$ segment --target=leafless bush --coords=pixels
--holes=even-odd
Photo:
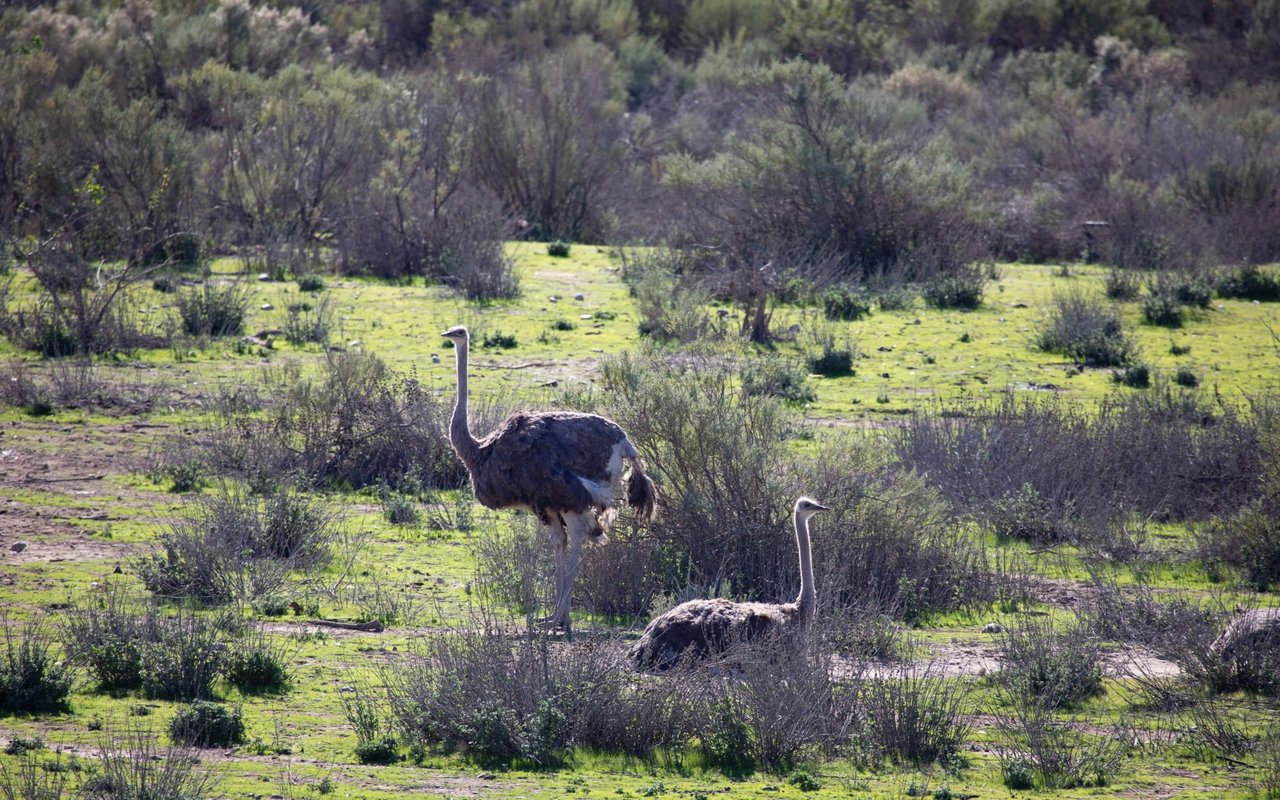
[[[647,613],[660,586],[670,585],[676,568],[670,549],[663,547],[659,541],[638,531],[629,531],[619,526],[611,530],[608,543],[604,547],[592,548],[585,553],[580,577],[574,587],[575,594],[580,596],[584,608],[607,616],[633,618]]]
[[[969,734],[967,684],[935,674],[930,667],[920,668],[904,664],[894,676],[864,681],[858,695],[858,711],[861,727],[859,759],[872,764],[887,758],[897,763],[924,764],[937,762],[954,765],[959,761],[961,748]]]
[[[265,415],[256,413],[252,404],[242,408],[233,404],[225,409],[205,437],[211,467],[245,478],[256,491],[270,490],[293,474],[315,484],[354,488],[382,485],[394,490],[415,492],[464,486],[468,476],[449,445],[448,423],[453,401],[428,391],[413,375],[396,375],[376,356],[353,352],[327,354],[325,370],[319,377],[304,377],[295,364],[267,374],[263,390],[276,398]],[[472,425],[483,431],[507,414],[505,398],[491,398],[472,411]]]
[[[1258,436],[1265,415],[1240,413],[1228,408],[1210,408],[1200,400],[1163,391],[1106,400],[1095,414],[1087,415],[1059,402],[1021,402],[1010,399],[941,414],[919,414],[895,434],[895,447],[904,465],[917,470],[960,508],[989,523],[1000,499],[1014,497],[1028,485],[1053,521],[1084,537],[1105,532],[1117,513],[1133,512],[1151,518],[1199,519],[1236,509],[1257,494]]]
[[[1038,703],[1012,700],[1010,713],[1001,716],[998,723],[999,739],[997,750],[1006,784],[1013,788],[1032,789],[1028,781],[1045,788],[1062,789],[1084,786],[1101,786],[1109,783],[1129,748],[1122,736],[1098,736],[1080,732],[1066,722],[1055,719],[1052,710]]]
[[[331,559],[330,542],[333,537],[333,514],[323,502],[306,497],[295,490],[282,489],[267,498],[256,498],[238,489],[224,487],[218,494],[198,498],[191,503],[192,516],[168,523],[160,534],[165,553],[145,556],[137,561],[138,573],[149,590],[161,596],[194,598],[207,602],[224,602],[240,599],[252,599],[275,593],[288,581],[291,572],[321,569]]]
[[[124,365],[110,366],[88,359],[65,358],[39,365],[28,364],[20,361],[10,362],[0,373],[0,402],[29,410],[39,403],[45,403],[51,408],[86,408],[121,409],[138,412],[151,410],[171,393],[173,387],[165,381],[143,376],[141,372]]]
[[[735,644],[718,655],[715,664],[696,669],[693,684],[701,683],[703,712],[698,733],[707,762],[730,771],[754,767],[776,772],[790,770],[805,753],[828,756],[848,743],[856,727],[858,695],[837,680],[835,659],[819,643],[819,637],[784,632],[765,639]],[[720,664],[727,668],[730,678],[716,677]],[[667,675],[666,680],[689,680],[685,675]]]
[[[1183,709],[1177,717],[1186,732],[1181,741],[1198,757],[1205,760],[1224,757],[1232,759],[1242,757],[1253,751],[1258,744],[1249,733],[1247,716],[1232,713],[1231,708],[1224,699],[1213,697],[1200,697]]]
[[[1265,800],[1277,800],[1280,796],[1280,730],[1272,727],[1263,740],[1259,749],[1258,760],[1261,773],[1259,782],[1262,795]]]
[[[133,729],[120,736],[110,736],[99,746],[98,769],[84,781],[80,791],[81,796],[90,800],[112,800],[146,798],[157,800],[200,800],[216,793],[218,789],[218,778],[191,749],[176,747],[159,748],[153,733]]]
[[[679,709],[660,692],[644,692],[632,687],[622,651],[603,642],[557,643],[534,631],[504,629],[492,616],[480,616],[470,621],[479,627],[436,634],[425,641],[411,663],[398,664],[383,671],[395,724],[412,746],[461,752],[480,762],[524,761],[540,765],[556,764],[575,746],[618,747],[647,757],[659,746],[682,742],[689,728],[679,723],[665,728],[654,721],[676,722]],[[664,712],[647,707],[647,700],[665,706]]]
[[[10,764],[0,760],[0,797],[4,800],[60,800],[74,796],[69,786],[69,774],[59,755],[52,763],[58,767],[50,770],[47,757],[36,751],[29,751],[23,753],[15,771],[10,772]]]

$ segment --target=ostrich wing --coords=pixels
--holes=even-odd
[[[490,508],[528,507],[541,516],[547,511],[585,512],[595,505],[595,500],[579,478],[583,478],[600,483],[608,483],[612,477],[609,471],[616,446],[627,438],[621,428],[611,421],[597,415],[556,412],[539,414],[519,413],[513,415],[480,443],[480,456],[472,475],[476,498]]]

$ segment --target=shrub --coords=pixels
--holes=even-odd
[[[647,250],[636,254],[629,254],[624,257],[623,276],[635,301],[635,305],[640,318],[639,329],[641,334],[663,342],[671,341],[689,343],[706,337],[713,332],[713,323],[705,308],[710,299],[707,292],[691,276],[695,266],[694,258],[678,250]],[[727,316],[727,310],[721,309],[722,315]]]
[[[220,288],[207,281],[201,288],[180,293],[177,302],[183,330],[188,335],[217,337],[238,335],[242,333],[249,302],[248,291],[238,284],[233,284]]]
[[[1075,708],[1085,701],[1102,693],[1101,651],[1098,644],[1084,626],[1077,626],[1063,633],[1054,632],[1049,626],[1033,623],[1007,632],[1001,644],[1002,668],[999,677],[1009,695],[1021,702],[1028,701],[1038,703],[1049,709]]]
[[[67,629],[70,636],[69,651],[73,658],[86,665],[102,691],[115,692],[137,688],[141,685],[142,657],[146,637],[151,629],[147,620],[136,611],[130,597],[109,583],[106,590],[94,600],[89,608],[69,615],[67,619]]]
[[[1171,289],[1174,296],[1181,303],[1186,306],[1202,309],[1210,309],[1213,289],[1208,277],[1202,273],[1186,272],[1177,274],[1170,279]]]
[[[1174,381],[1177,385],[1183,386],[1189,388],[1193,388],[1199,385],[1200,380],[1191,368],[1184,366],[1179,366],[1176,371]]]
[[[950,608],[985,594],[986,568],[972,544],[950,535],[940,497],[916,478],[879,468],[870,449],[853,440],[838,439],[818,448],[811,458],[799,458],[790,451],[791,422],[777,399],[735,389],[732,372],[721,360],[691,358],[672,364],[627,356],[603,361],[598,392],[566,398],[571,406],[600,412],[619,422],[645,457],[648,468],[664,494],[664,511],[654,523],[653,535],[671,549],[653,562],[655,591],[674,592],[693,586],[719,585],[721,593],[743,599],[775,602],[793,597],[797,583],[794,536],[788,514],[797,495],[821,487],[824,501],[841,512],[821,518],[822,588],[835,608],[867,606],[910,618],[933,608]]]
[[[1184,314],[1181,303],[1172,295],[1155,292],[1150,292],[1142,299],[1141,308],[1145,319],[1152,324],[1173,328],[1182,327]]]
[[[1002,539],[1019,539],[1039,543],[1049,543],[1071,538],[1071,530],[1031,483],[1025,483],[995,499],[986,515],[987,521],[994,533]]]
[[[1217,292],[1223,297],[1271,302],[1280,300],[1280,276],[1263,271],[1255,265],[1246,264],[1232,271],[1225,272],[1219,275],[1216,282]]]
[[[1149,388],[1151,384],[1150,368],[1144,364],[1135,364],[1113,373],[1113,381],[1131,388]]]
[[[1002,773],[1007,784],[1026,785],[1029,781],[1052,790],[1106,785],[1119,767],[1129,747],[1122,737],[1098,736],[1080,732],[1053,718],[1053,711],[1035,702],[1015,702],[1011,713],[1001,717],[998,726],[999,743],[997,747]]]
[[[200,800],[220,794],[214,773],[187,749],[179,747],[158,748],[152,734],[134,729],[122,737],[106,737],[99,749],[97,771],[85,779],[80,792],[82,797],[94,800]]]
[[[810,357],[808,361],[809,370],[814,373],[826,376],[845,376],[853,374],[853,366],[854,355],[852,349],[837,348],[832,344],[824,346],[821,355]]]
[[[282,693],[289,688],[291,681],[288,665],[288,654],[283,646],[270,639],[263,632],[239,641],[229,647],[222,672],[228,683],[244,694]]]
[[[297,277],[296,282],[300,291],[307,292],[318,292],[323,290],[327,287],[322,276],[314,274],[305,274]]]
[[[486,332],[481,339],[481,347],[488,349],[496,348],[499,349],[510,349],[518,347],[517,335],[504,333],[500,329],[492,332]]]
[[[883,288],[876,292],[876,297],[881,311],[908,311],[914,309],[916,305],[916,292],[908,285],[897,285]]]
[[[398,751],[399,742],[379,711],[375,702],[364,689],[356,687],[344,687],[341,697],[345,713],[357,736],[356,755],[361,764],[392,764],[399,759]]]
[[[172,294],[176,289],[176,281],[171,275],[160,275],[152,280],[152,288],[156,291],[165,294]]]
[[[939,309],[952,309],[973,310],[981,305],[988,276],[987,271],[979,266],[972,266],[937,276],[925,283],[922,292],[927,303]]]
[[[1129,301],[1137,299],[1141,292],[1141,284],[1134,272],[1125,270],[1113,269],[1107,275],[1105,281],[1105,293],[1108,298],[1118,301]]]
[[[816,400],[816,392],[808,383],[807,373],[797,365],[779,358],[767,358],[750,360],[741,370],[740,375],[744,394],[748,396],[764,396],[776,398],[791,403],[802,404]]]
[[[176,743],[198,747],[228,747],[245,742],[242,709],[238,706],[231,708],[223,704],[205,701],[196,701],[190,705],[178,709],[168,727],[170,738]]]
[[[1058,353],[1077,361],[1093,366],[1120,366],[1128,363],[1134,356],[1136,346],[1124,330],[1121,320],[1115,309],[1104,306],[1089,296],[1077,292],[1055,295],[1048,322],[1037,334],[1036,343],[1041,350]]]
[[[321,298],[315,306],[308,303],[296,303],[288,305],[282,328],[285,339],[292,345],[299,346],[309,343],[326,344],[329,340],[334,327],[334,313],[327,296]]]
[[[412,496],[399,492],[384,489],[382,496],[383,516],[389,523],[402,526],[416,526],[419,522],[421,516],[416,501]]]
[[[0,713],[37,713],[63,711],[68,708],[68,700],[75,678],[75,670],[65,661],[57,657],[54,644],[39,621],[28,623],[17,633],[5,623],[5,651],[0,666]]]
[[[702,683],[710,713],[700,714],[699,738],[703,743],[704,761],[731,774],[742,772],[750,765],[783,774],[795,767],[802,752],[814,751],[830,755],[849,742],[855,715],[853,694],[841,690],[837,684],[835,659],[813,647],[801,646],[793,636],[785,633],[773,638],[733,645],[720,655],[719,664],[732,664],[738,681],[708,680],[707,666],[694,668],[692,678],[675,677]]]
[[[1269,492],[1257,498],[1226,519],[1216,520],[1198,535],[1198,555],[1211,569],[1226,567],[1238,570],[1252,587],[1261,592],[1280,582],[1280,495]]]
[[[148,616],[146,637],[143,641],[140,661],[139,684],[144,695],[154,699],[190,701],[211,698],[215,681],[222,672],[226,657],[227,635],[221,620],[198,615],[190,611],[182,611],[172,616],[163,616],[153,611]]]
[[[561,258],[566,258],[570,255],[571,243],[558,240],[547,244],[547,254],[552,257]]]
[[[377,356],[356,352],[329,354],[322,375],[305,378],[295,366],[271,375],[264,389],[280,398],[264,417],[253,408],[229,408],[207,438],[212,464],[270,490],[284,476],[297,475],[314,484],[354,488],[383,485],[393,489],[457,488],[467,482],[467,471],[453,454],[447,433],[453,400],[428,390],[413,376],[395,376]],[[477,401],[471,413],[473,430],[488,430],[508,414],[500,400]]]
[[[384,671],[395,727],[404,732],[412,746],[459,752],[481,763],[526,762],[544,766],[560,762],[571,747],[578,746],[651,758],[656,748],[684,744],[691,730],[691,702],[677,702],[674,694],[684,690],[678,683],[655,686],[636,685],[619,649],[594,641],[553,647],[539,634],[527,630],[512,637],[490,617],[471,619],[472,628],[431,635],[410,661]]]
[[[842,286],[827,290],[821,297],[824,314],[827,319],[849,321],[855,321],[870,313],[872,302],[865,290],[860,287]]]
[[[333,527],[332,513],[324,503],[289,489],[282,489],[270,498],[256,499],[240,490],[224,488],[220,493],[192,501],[193,516],[168,523],[161,535],[165,553],[141,557],[137,562],[138,573],[149,591],[168,597],[189,597],[213,603],[256,598],[277,592],[293,570],[321,569],[329,561]]]
[[[68,777],[69,773],[59,754],[51,761],[29,750],[22,753],[15,772],[11,772],[8,764],[0,760],[0,798],[7,800],[61,800],[65,797],[74,797],[68,787]]]
[[[920,765],[935,762],[955,766],[960,758],[960,749],[969,735],[969,724],[965,717],[967,690],[964,684],[946,680],[931,673],[929,668],[919,670],[903,666],[894,677],[870,680],[862,685],[858,698],[858,711],[862,727],[860,740],[863,748],[862,759],[870,763],[886,758],[896,762]]]

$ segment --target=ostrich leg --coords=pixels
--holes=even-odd
[[[595,525],[593,517],[588,514],[577,514],[569,513],[563,515],[567,536],[568,551],[564,566],[563,576],[558,576],[556,602],[553,620],[567,634],[571,634],[570,612],[572,589],[580,562],[581,548]],[[557,552],[558,560],[564,553],[563,547]]]

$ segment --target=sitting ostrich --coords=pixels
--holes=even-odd
[[[626,480],[626,502],[637,511],[637,518],[649,522],[655,514],[656,489],[645,473],[635,448],[619,425],[599,415],[567,412],[516,412],[480,441],[471,436],[467,419],[469,333],[464,326],[456,326],[441,333],[455,345],[458,394],[450,425],[450,439],[453,449],[469,472],[475,499],[490,509],[520,508],[532,512],[548,530],[556,559],[556,593],[551,625],[569,632],[571,592],[579,562],[581,546],[590,538],[603,541],[606,529],[616,515],[625,471],[624,462],[630,462],[630,473]]]
[[[800,497],[795,503],[793,520],[798,551],[801,582],[796,602],[781,604],[750,602],[734,602],[723,599],[702,599],[685,602],[651,621],[640,638],[628,652],[635,669],[642,671],[666,671],[675,665],[686,652],[701,657],[721,651],[740,641],[749,641],[780,632],[806,628],[814,616],[816,601],[808,523],[813,514],[831,509],[807,497]]]

